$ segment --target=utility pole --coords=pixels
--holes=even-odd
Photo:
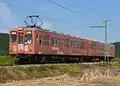
[[[105,25],[97,26],[89,26],[92,28],[104,28],[105,30],[105,38],[104,51],[104,61],[105,63],[107,59],[107,62],[109,62],[109,58],[107,58],[108,52],[108,45],[107,47],[108,43],[107,34],[108,25],[108,21],[110,20],[105,20],[101,22],[105,23],[103,24]]]
[[[108,36],[107,38],[108,34],[107,32],[109,31],[107,31],[108,27],[108,22],[111,20],[104,20],[103,23],[104,23],[105,31],[105,44],[104,49],[105,47],[104,51],[105,49],[105,63],[107,59],[107,62],[109,62],[108,53]]]

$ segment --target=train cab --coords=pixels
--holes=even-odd
[[[34,40],[34,35],[33,35],[35,31],[34,29],[29,28],[25,28],[21,27],[23,28],[12,29],[9,34],[10,38],[9,45],[9,53],[12,54],[33,54],[34,52],[34,46],[33,48],[34,44],[35,44],[33,40]]]

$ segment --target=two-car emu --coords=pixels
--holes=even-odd
[[[23,62],[38,63],[42,63],[50,61],[53,62],[57,61],[58,62],[79,62],[88,61],[92,62],[97,61],[104,61],[104,57],[105,53],[104,48],[104,43],[97,41],[86,39],[81,38],[79,37],[75,37],[70,35],[66,35],[62,33],[52,32],[40,28],[34,25],[32,26],[20,27],[11,29],[9,34],[10,38],[9,47],[9,51],[10,55],[14,55],[19,58],[20,61]],[[107,47],[107,56],[109,59],[109,60],[115,56],[114,45],[110,44],[108,44]]]

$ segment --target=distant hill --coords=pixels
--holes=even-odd
[[[8,48],[9,38],[9,34],[5,33],[0,33],[0,55],[7,55],[8,53]]]

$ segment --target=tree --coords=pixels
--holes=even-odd
[[[8,49],[9,45],[8,47],[9,43],[9,34],[5,33],[0,33],[0,55],[8,55]]]

